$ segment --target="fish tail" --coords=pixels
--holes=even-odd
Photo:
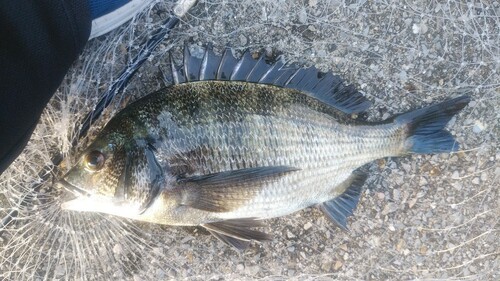
[[[394,122],[398,124],[402,124],[406,125],[407,137],[405,141],[405,148],[408,153],[416,153],[420,154],[453,152],[458,150],[459,146],[453,136],[447,131],[444,128],[451,118],[467,105],[471,98],[467,96],[461,96],[437,104],[402,114],[394,118]]]

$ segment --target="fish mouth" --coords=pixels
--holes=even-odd
[[[75,197],[90,196],[90,193],[70,183],[63,179],[61,179],[56,182],[56,187],[58,187],[66,191],[71,194]]]
[[[61,204],[61,209],[66,210],[74,210],[78,211],[81,210],[92,194],[70,183],[63,179],[61,179],[55,183],[56,187],[57,187],[64,191],[64,193]]]

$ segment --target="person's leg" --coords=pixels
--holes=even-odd
[[[25,0],[21,1],[1,1],[0,6],[0,175],[19,154],[25,146],[31,135],[45,106],[61,82],[70,66],[80,53],[88,39],[108,32],[130,19],[150,4],[154,0]]]
[[[0,175],[9,164],[18,156],[27,142],[45,106],[59,85],[70,66],[82,50],[89,37],[91,26],[91,19],[87,0],[25,0],[21,1],[2,1],[0,7]]]

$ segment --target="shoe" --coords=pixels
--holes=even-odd
[[[131,19],[137,14],[151,4],[155,0],[89,0],[92,22],[91,32],[89,40],[109,32]]]

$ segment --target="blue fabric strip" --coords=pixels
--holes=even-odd
[[[111,12],[123,6],[129,2],[131,1],[127,0],[89,0],[89,3],[91,15],[92,20],[93,20]]]

